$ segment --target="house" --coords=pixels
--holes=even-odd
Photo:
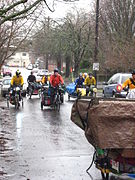
[[[6,62],[7,65],[17,67],[26,67],[31,63],[30,59],[29,54],[28,52],[15,52]]]
[[[54,68],[58,67],[57,62],[53,57],[50,57],[48,60],[48,68],[49,72],[51,72],[55,69]],[[46,70],[46,59],[45,61],[44,57],[38,57],[38,60],[37,61],[39,66],[38,66],[40,69],[45,68]],[[65,61],[64,63],[61,59],[61,71],[63,71],[63,70],[66,66]]]

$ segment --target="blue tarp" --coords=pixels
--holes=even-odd
[[[128,174],[129,177],[134,178],[135,178],[135,174]]]
[[[73,95],[75,93],[76,89],[75,90],[76,86],[75,83],[71,83],[67,86],[66,87],[66,92],[69,94]]]

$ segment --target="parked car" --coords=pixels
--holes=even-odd
[[[33,68],[38,68],[39,67],[39,63],[35,63],[34,65],[33,63]]]
[[[33,68],[32,72],[36,74],[40,71],[39,70],[38,68]]]
[[[10,76],[12,76],[12,72],[8,67],[4,67],[3,69],[2,67],[2,71],[3,77],[8,76],[12,77]]]
[[[32,70],[33,69],[33,65],[31,64],[30,63],[27,67],[28,70]]]
[[[49,73],[50,72],[46,69],[40,69],[38,72],[37,76],[39,76],[48,75]]]
[[[132,77],[131,73],[117,73],[115,74],[110,78],[108,82],[102,84],[104,85],[103,90],[103,96],[106,97],[114,97],[125,98],[127,94],[127,92],[123,90],[122,89],[122,85],[125,80],[131,77]]]
[[[48,77],[48,81],[49,81],[51,74],[47,69],[41,69],[43,70],[40,69],[36,75],[36,81],[39,82],[43,79],[42,78],[44,75]]]
[[[1,94],[4,98],[8,93],[8,89],[10,88],[11,78],[12,77],[7,77],[3,78],[1,85]],[[24,83],[22,92],[22,96],[25,97],[26,95],[27,88],[27,84],[25,83]]]

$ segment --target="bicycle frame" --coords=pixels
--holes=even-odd
[[[134,164],[134,165],[130,165],[130,167],[127,171],[121,170],[121,167],[124,166],[122,167],[129,165],[125,158],[123,158],[123,163],[125,160],[125,164],[122,165],[121,163],[122,162],[117,161],[117,160],[112,158],[108,156],[109,150],[102,150],[105,151],[101,153],[101,152],[99,153],[97,149],[96,149],[93,155],[92,163],[91,164],[87,170],[86,171],[87,173],[92,166],[94,162],[94,165],[95,163],[96,168],[100,170],[101,171],[102,179],[105,180],[109,180],[109,174],[112,173],[114,175],[119,176],[123,176],[129,178],[135,178],[135,166],[135,162]],[[132,168],[134,172],[127,172],[128,170],[132,171]],[[134,159],[134,163],[135,161],[135,157]]]
[[[59,111],[60,109],[60,94],[59,87],[56,87],[54,90],[54,95],[48,95],[47,94],[47,89],[46,88],[42,88],[42,93],[41,98],[42,96],[41,101],[41,108],[43,111],[43,106],[50,106],[54,107],[55,110]],[[53,98],[51,97],[53,96]]]
[[[13,87],[13,89],[10,89],[9,96],[7,96],[7,105],[9,108],[9,102],[13,105],[15,105],[15,108],[18,109],[19,107],[19,102],[21,98],[22,102],[22,107],[23,105],[23,99],[21,95],[21,91],[20,87]]]

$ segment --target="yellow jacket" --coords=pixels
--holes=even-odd
[[[129,86],[129,89],[134,89],[135,87],[135,86],[131,81],[129,77],[122,85],[122,88],[124,88],[128,86]],[[135,84],[135,80],[133,80],[134,82]]]
[[[92,77],[91,80],[89,76],[87,76],[85,80],[84,84],[88,86],[91,85],[96,85],[96,81],[95,77]]]
[[[20,74],[18,78],[16,75],[14,75],[11,80],[11,84],[12,86],[15,85],[16,86],[21,85],[21,87],[24,83],[23,78]]]
[[[42,78],[42,84],[48,83],[46,82],[50,80],[50,79],[49,75],[48,77],[44,76]]]
[[[85,76],[85,74],[83,74],[83,78],[86,79],[88,76],[89,75]]]

